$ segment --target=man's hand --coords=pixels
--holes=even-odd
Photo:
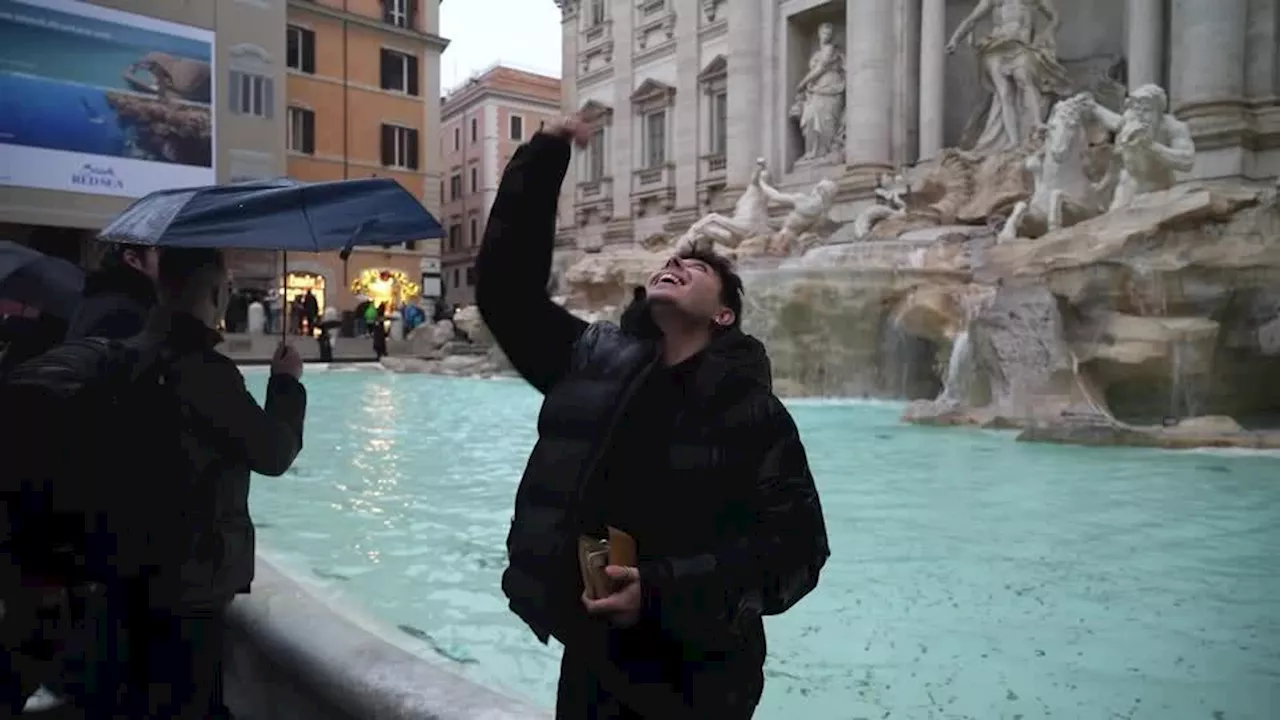
[[[291,376],[296,379],[300,379],[303,371],[303,362],[296,348],[282,341],[272,358],[271,367],[271,373]]]
[[[615,626],[621,628],[630,628],[638,622],[641,608],[641,587],[639,570],[635,567],[607,566],[605,571],[615,587],[612,594],[599,600],[593,600],[583,595],[582,600],[587,612],[593,615],[603,615]]]
[[[545,132],[562,138],[571,142],[581,148],[586,146],[595,128],[597,118],[588,116],[580,112],[569,116],[559,122],[548,127]]]

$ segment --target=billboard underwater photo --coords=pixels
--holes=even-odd
[[[134,197],[160,189],[215,184],[213,32],[72,0],[0,0],[0,185]]]

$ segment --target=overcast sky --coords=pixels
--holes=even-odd
[[[440,4],[441,34],[451,42],[442,57],[441,87],[446,93],[466,80],[473,74],[496,62],[559,77],[561,61],[561,12],[552,0],[445,0]]]

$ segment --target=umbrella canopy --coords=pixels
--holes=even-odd
[[[85,276],[83,269],[68,261],[47,255],[33,249],[8,241],[0,241],[0,298],[11,300],[39,308],[44,312],[63,318],[69,318],[79,304]]]
[[[316,252],[348,249],[354,245],[396,244],[414,240],[443,237],[444,233],[438,221],[400,184],[389,177],[310,183],[284,178],[216,186],[162,191],[145,196],[134,203],[97,235],[100,241],[162,247],[194,247]]]

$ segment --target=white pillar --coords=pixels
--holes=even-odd
[[[1277,60],[1277,31],[1280,27],[1277,21],[1277,14],[1280,10],[1275,0],[1250,0],[1247,36],[1247,54],[1245,87],[1247,96],[1252,100],[1271,100],[1280,94],[1280,86],[1276,83],[1280,66]]]
[[[613,63],[614,71],[613,114],[607,135],[609,147],[606,153],[608,160],[608,171],[613,181],[613,219],[632,218],[631,189],[639,139],[633,135],[637,120],[629,98],[642,78],[634,78],[632,49],[634,45],[633,22],[635,15],[630,8],[614,3],[610,11],[614,44]]]
[[[578,15],[577,6],[573,4],[562,4],[562,55],[561,112],[567,115],[580,109],[576,82],[578,71]],[[485,213],[483,217],[487,218],[496,190],[502,168],[498,167],[498,144],[495,138],[502,137],[495,129],[498,120],[496,109],[492,106],[492,124],[487,110],[483,121],[486,132],[484,155],[486,160],[485,168],[486,185],[492,185],[492,191],[486,186]],[[576,227],[576,212],[575,205],[579,158],[575,157],[570,164],[562,188],[558,213],[558,229],[570,230]],[[488,135],[492,132],[495,139],[491,145]],[[488,167],[491,154],[492,168]]]
[[[896,44],[893,25],[895,0],[846,0],[847,50],[847,101],[846,162],[852,166],[867,166],[873,169],[891,168],[893,135],[893,57]]]
[[[700,164],[700,139],[703,133],[701,88],[697,79],[700,71],[699,62],[698,21],[700,13],[677,13],[676,20],[676,90],[673,118],[674,140],[669,160],[675,162],[676,208],[697,208],[697,183]]]
[[[1178,71],[1173,79],[1171,96],[1175,107],[1181,104],[1204,102],[1239,101],[1244,94],[1246,34],[1248,0],[1216,0],[1211,5],[1199,0],[1173,0],[1174,58]]]
[[[932,158],[943,149],[944,135],[945,79],[946,55],[946,0],[922,0],[920,44],[919,122],[919,160]]]
[[[1163,46],[1165,27],[1164,8],[1165,0],[1127,0],[1126,13],[1128,84],[1130,90],[1152,83],[1164,84],[1163,64],[1164,53]]]
[[[761,125],[761,117],[768,109],[762,89],[764,78],[763,12],[761,0],[745,0],[735,4],[730,14],[728,31],[727,120],[727,137],[730,151],[726,155],[726,180],[729,187],[745,188],[751,177],[757,159],[763,152]]]
[[[915,0],[900,0],[895,5],[894,111],[893,120],[894,137],[892,162],[897,168],[908,165],[916,161],[919,144],[919,103],[920,19],[921,4]]]

